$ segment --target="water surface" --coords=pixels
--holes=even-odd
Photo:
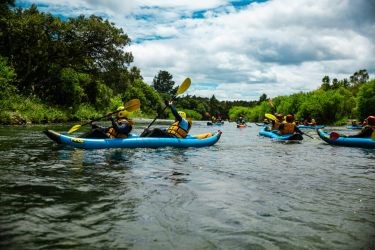
[[[314,130],[304,130],[315,139],[306,138],[299,144],[288,144],[280,143],[258,136],[259,127],[236,128],[234,123],[226,123],[222,126],[207,126],[205,122],[195,122],[191,134],[203,133],[219,129],[223,131],[221,140],[213,147],[180,149],[169,148],[155,149],[119,149],[85,150],[58,146],[48,139],[41,131],[47,127],[59,131],[67,131],[71,125],[11,127],[0,126],[0,249],[375,249],[375,151],[370,149],[335,147],[328,145],[319,139]],[[146,124],[142,124],[133,131],[139,133]],[[353,133],[343,128],[334,128],[346,133]]]

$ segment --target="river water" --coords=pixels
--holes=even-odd
[[[81,150],[56,145],[43,134],[42,130],[48,127],[58,131],[67,131],[72,125],[59,125],[14,127],[2,126],[0,132],[0,249],[375,249],[375,150],[331,146],[320,140],[314,130],[305,130],[313,139],[306,137],[301,144],[288,144],[280,143],[258,136],[259,127],[236,128],[234,123],[226,123],[221,127],[207,126],[205,122],[195,122],[191,134],[203,133],[220,129],[223,133],[218,143],[212,147],[180,149],[169,148],[155,149],[123,149]],[[145,125],[139,124],[133,132],[139,133]],[[352,132],[341,128],[346,133]]]

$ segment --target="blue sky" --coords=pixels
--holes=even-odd
[[[133,65],[139,67],[146,83],[151,84],[154,77],[160,70],[166,70],[172,74],[177,84],[181,83],[185,77],[191,77],[193,83],[186,94],[208,97],[214,96],[220,100],[258,100],[263,93],[270,97],[314,90],[321,85],[321,80],[325,75],[339,79],[347,78],[359,69],[367,69],[372,79],[375,75],[375,1],[371,0],[272,0],[266,1],[234,0],[230,1],[220,0],[191,0],[187,1],[175,0],[53,0],[16,0],[17,6],[29,7],[33,2],[42,11],[51,13],[56,16],[73,17],[80,15],[98,15],[108,19],[127,33],[132,40],[132,44],[125,49],[132,52],[135,59]]]

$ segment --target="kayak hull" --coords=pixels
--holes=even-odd
[[[329,144],[339,146],[353,147],[368,148],[375,149],[375,140],[369,137],[367,138],[363,138],[343,137],[339,137],[336,139],[331,139],[330,136],[330,132],[325,132],[321,129],[317,129],[317,133],[318,135],[321,139]]]
[[[210,126],[215,126],[213,125],[218,126],[224,125],[224,122],[207,122],[207,125]]]
[[[59,133],[52,130],[45,130],[44,132],[50,139],[59,144],[72,146],[76,148],[91,149],[120,148],[149,148],[172,147],[180,148],[197,147],[204,147],[213,145],[220,139],[222,132],[218,131],[214,133],[209,133],[193,136],[188,135],[188,137],[183,139],[177,138],[167,138],[145,137],[140,137],[139,135],[131,134],[128,138],[100,139],[85,138],[75,137]]]
[[[298,128],[301,129],[321,129],[325,127],[324,125],[298,125]]]
[[[282,135],[276,134],[277,130],[273,130],[271,131],[267,130],[264,128],[262,128],[259,133],[259,135],[271,138],[276,140],[289,141],[299,141],[303,140],[303,138],[301,134],[297,133],[293,134],[288,134]]]
[[[356,125],[358,126],[353,125],[349,125],[345,127],[348,129],[361,129],[364,127],[362,126]]]

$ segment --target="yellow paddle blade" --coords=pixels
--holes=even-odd
[[[129,101],[124,104],[124,109],[129,112],[132,112],[139,109],[140,107],[140,100],[138,99],[133,99]]]
[[[75,125],[66,133],[71,133],[76,131],[77,130],[82,126],[80,125]]]
[[[186,78],[183,82],[179,87],[177,91],[176,95],[179,95],[183,93],[189,88],[191,84],[191,80],[190,78]]]
[[[276,121],[277,119],[274,115],[267,113],[265,115],[266,118]]]

